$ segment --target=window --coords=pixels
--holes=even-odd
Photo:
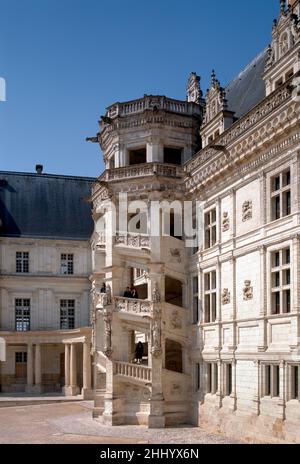
[[[199,391],[200,389],[200,363],[196,363],[195,370],[195,383],[196,391]]]
[[[272,220],[276,220],[291,214],[291,181],[290,170],[286,170],[271,179],[271,208]]]
[[[271,285],[272,289],[271,302],[271,314],[282,314],[291,312],[291,276],[290,249],[286,248],[275,252],[271,253]]]
[[[205,214],[205,219],[204,217],[205,223],[205,247],[206,249],[210,248],[214,245],[216,244],[216,209],[212,209],[212,210],[206,213]]]
[[[29,252],[16,252],[16,272],[19,273],[29,273]]]
[[[27,363],[27,352],[16,352],[15,355],[15,362],[18,363]]]
[[[232,364],[227,363],[224,365],[225,383],[225,396],[230,396],[232,393]]]
[[[216,271],[212,271],[204,275],[204,285],[205,297],[204,301],[205,311],[205,323],[212,323],[216,321]]]
[[[75,300],[67,300],[65,299],[60,301],[60,329],[64,330],[73,329],[74,329],[75,325]]]
[[[194,276],[192,280],[192,289],[193,295],[192,293],[193,305],[193,324],[197,324],[199,321],[199,302],[198,283],[198,276]]]
[[[164,163],[171,164],[181,165],[182,159],[182,149],[172,148],[168,147],[164,147]]]
[[[263,366],[264,372],[264,396],[277,397],[281,396],[280,395],[280,369],[279,365],[265,365]]]
[[[291,398],[289,399],[296,399],[300,400],[300,392],[299,388],[300,384],[299,380],[300,370],[298,365],[293,365],[295,366],[291,366],[291,372],[290,370],[291,376]]]
[[[216,363],[208,363],[207,366],[207,393],[213,394],[217,394],[216,393],[218,389],[218,364]]]
[[[70,275],[74,274],[74,255],[72,254],[61,254],[61,274],[66,275]]]
[[[25,331],[29,331],[30,329],[30,299],[16,299],[15,302],[15,327],[16,331],[24,332]]]
[[[129,165],[133,165],[142,164],[147,162],[146,148],[141,148],[139,149],[130,150],[128,151],[129,159]]]

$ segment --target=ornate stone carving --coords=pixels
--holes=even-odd
[[[170,253],[173,259],[174,257],[178,262],[179,264],[181,261],[181,253],[179,249],[170,249]]]
[[[203,95],[200,86],[200,76],[199,76],[194,72],[192,72],[189,77],[187,87],[187,101],[189,102],[193,102],[199,104],[200,104]]]
[[[245,222],[251,219],[252,219],[252,201],[246,201],[243,203],[242,210],[242,221]]]
[[[160,302],[160,295],[157,282],[155,282],[153,287],[152,296],[152,301],[155,302]]]
[[[224,288],[222,294],[222,305],[225,305],[230,304],[231,299],[231,295],[228,288]]]
[[[251,285],[251,281],[249,280],[245,280],[244,283],[243,295],[243,299],[246,301],[254,299],[253,298],[253,287]]]
[[[112,353],[111,338],[111,316],[108,314],[104,314],[103,318],[104,324],[104,354],[109,358],[110,358]]]
[[[230,227],[229,214],[228,212],[223,212],[222,223],[222,231],[224,232],[228,231]]]
[[[171,327],[174,329],[182,329],[182,321],[177,310],[173,311],[170,319]]]
[[[111,288],[109,284],[107,284],[106,287],[107,303],[107,305],[110,305],[112,302],[112,297]]]
[[[162,351],[161,348],[161,320],[162,319],[159,318],[152,320],[151,327],[151,352],[154,357],[158,357],[160,356]]]

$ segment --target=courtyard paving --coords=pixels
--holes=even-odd
[[[21,444],[25,443],[34,444],[139,444],[179,444],[237,444],[242,442],[228,439],[222,436],[208,433],[201,429],[193,427],[170,428],[159,430],[150,430],[145,427],[129,426],[108,427],[100,424],[92,419],[92,410],[93,403],[89,401],[80,401],[76,402],[44,404],[25,406],[9,406],[0,408],[0,444]]]

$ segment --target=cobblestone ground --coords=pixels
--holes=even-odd
[[[190,427],[173,428],[158,430],[150,430],[144,427],[132,426],[124,426],[112,427],[104,426],[92,419],[91,414],[92,402],[83,401],[70,403],[58,403],[39,405],[7,407],[0,408],[0,444],[26,443],[35,444],[45,443],[54,444],[68,443],[93,444],[127,444],[148,443],[157,444],[161,443],[172,444],[236,444],[241,442],[228,439],[222,436],[208,433],[198,428]]]

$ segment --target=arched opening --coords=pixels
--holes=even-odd
[[[165,301],[170,304],[177,306],[182,307],[182,301],[183,303],[182,294],[182,282],[166,275],[165,280]]]
[[[166,339],[165,344],[165,369],[177,372],[182,373],[182,347],[180,343],[172,340]]]

